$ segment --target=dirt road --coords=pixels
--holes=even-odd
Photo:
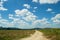
[[[30,37],[19,39],[22,40],[50,40],[48,39],[44,36],[43,37],[43,33],[39,31],[36,30],[34,34],[30,34],[32,35]]]

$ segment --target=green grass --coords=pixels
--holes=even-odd
[[[60,29],[56,28],[51,29],[45,28],[47,29],[43,29],[39,31],[43,32],[46,37],[52,40],[60,40]]]
[[[34,30],[0,30],[0,40],[16,40],[30,36],[30,34],[32,34],[36,31]],[[45,28],[47,29],[42,29],[37,31],[41,31],[44,35],[45,36],[50,39],[53,40],[60,40],[60,29],[56,28],[51,28],[53,29]]]
[[[0,30],[0,40],[15,40],[26,37],[30,36],[30,34],[32,34],[36,31],[32,30]]]

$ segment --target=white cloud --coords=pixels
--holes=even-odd
[[[36,16],[34,15],[31,15],[24,17],[24,21],[25,20],[29,22],[33,22],[32,21],[36,20]]]
[[[30,7],[30,5],[28,4],[24,4],[23,6],[29,9]]]
[[[7,23],[8,25],[8,20],[4,19],[0,19],[0,23],[2,27],[6,27]]]
[[[0,13],[0,20],[2,18]]]
[[[60,18],[60,14],[57,14],[55,17],[51,18],[51,20],[50,21],[52,20],[54,22],[51,22],[53,23],[49,22],[47,18],[43,17],[45,18],[39,19],[38,19],[36,15],[35,15],[27,9],[24,9],[20,10],[15,10],[16,15],[15,13],[15,15],[11,14],[9,14],[10,19],[12,19],[12,21],[10,21],[6,19],[1,18],[0,22],[0,26],[7,27],[15,27],[24,29],[37,28],[47,28],[45,27],[51,28],[55,28],[60,26],[59,24],[60,24],[59,22],[58,24],[59,21],[60,23]],[[57,21],[57,24],[56,23]]]
[[[21,20],[18,18],[14,18],[13,21],[15,22]]]
[[[30,23],[28,23],[23,20],[17,20],[15,21],[12,22],[16,25],[14,26],[17,26],[19,28],[23,28],[21,29],[25,28],[23,29],[29,28],[31,28],[27,26],[32,26],[28,24]]]
[[[16,15],[14,16],[19,17],[21,16],[16,14]]]
[[[37,9],[37,7],[34,7],[34,9]]]
[[[21,16],[25,16],[28,12],[28,10],[27,9],[24,9],[20,10],[15,10],[16,14]]]
[[[34,2],[38,2],[36,3],[40,2],[40,4],[55,4],[60,1],[60,0],[38,0],[40,1],[36,0],[31,0]]]
[[[5,0],[3,1],[7,1],[9,0]]]
[[[45,11],[53,11],[51,10],[53,9],[49,8]]]
[[[2,19],[1,18],[0,23],[4,23],[8,21],[9,20]]]
[[[52,22],[59,23],[60,25],[60,14],[58,14],[54,17],[50,19],[54,21]]]
[[[34,26],[38,28],[43,28],[47,27],[47,23],[48,25],[49,23],[46,18],[44,18],[40,20],[36,20],[32,23],[33,25]]]
[[[9,14],[9,19],[14,19],[13,15],[14,16],[15,15]]]
[[[26,28],[24,29],[29,28],[34,28],[31,26],[33,25],[28,22],[34,22],[32,21],[36,20],[36,16],[31,12],[27,9],[24,9],[20,10],[15,10],[15,13],[17,14],[13,15],[14,14],[9,14],[10,19],[13,19],[12,23],[11,21],[12,25],[14,25],[14,27],[22,28]],[[16,17],[17,17],[17,18],[16,19]],[[11,25],[11,24],[10,23],[10,25]]]
[[[9,10],[5,8],[3,8],[5,7],[0,7],[0,10],[5,11]]]
[[[2,2],[0,2],[0,6],[3,6],[2,4],[4,3]]]
[[[37,22],[41,24],[45,24],[49,23],[46,18],[44,18],[40,20],[36,20],[33,24],[36,24]]]
[[[58,2],[59,1],[60,1],[60,0],[43,0],[39,0],[40,4],[45,4],[45,3],[49,4],[53,4]]]
[[[9,17],[9,19],[15,19],[13,17]]]
[[[13,17],[13,15],[11,14],[8,15],[11,17]]]
[[[22,16],[22,17],[32,15],[34,14],[32,13],[27,9],[23,9],[21,10],[15,10],[16,14]]]
[[[32,21],[36,19],[36,16],[28,10],[27,9],[24,9],[20,10],[15,10],[16,14],[22,16],[22,20],[23,19],[26,21]]]
[[[34,7],[33,13],[34,12],[36,12],[37,7]]]
[[[0,10],[5,11],[9,10],[5,8],[3,6],[4,1],[8,1],[6,0],[1,0],[0,5]]]
[[[36,2],[37,4],[38,0],[32,0],[32,2]]]

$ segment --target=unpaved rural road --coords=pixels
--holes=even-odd
[[[22,40],[50,40],[48,39],[44,36],[43,37],[43,33],[39,31],[36,30],[34,34],[33,33],[30,37],[19,39]]]

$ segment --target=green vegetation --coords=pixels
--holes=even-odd
[[[36,31],[32,30],[0,30],[0,40],[15,40],[26,37],[30,36],[30,34],[32,34]]]
[[[30,34],[32,34],[36,31],[34,30],[0,30],[0,40],[16,40],[30,36]],[[44,33],[44,37],[45,36],[50,39],[53,40],[60,40],[60,29],[56,28],[51,28],[53,29],[49,28],[51,29],[48,28],[44,28],[46,29],[37,30]]]
[[[43,29],[39,31],[43,32],[46,37],[51,39],[52,40],[60,40],[60,29],[56,28],[51,29],[47,28],[45,29]]]

